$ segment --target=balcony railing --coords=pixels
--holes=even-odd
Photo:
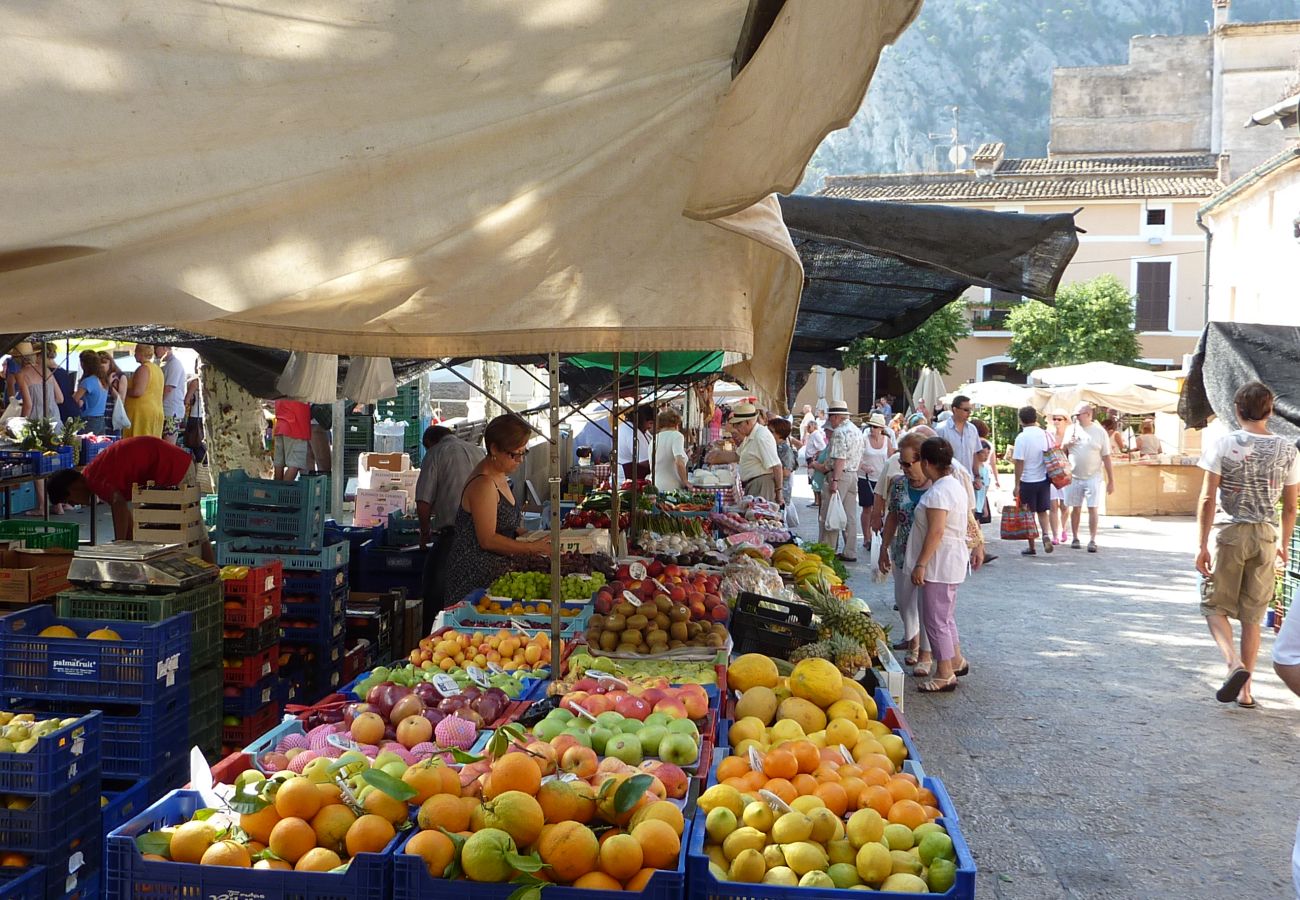
[[[972,307],[971,312],[971,327],[973,331],[1007,331],[1007,320],[1010,313],[1009,309],[983,307]]]

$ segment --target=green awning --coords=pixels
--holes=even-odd
[[[639,375],[650,378],[673,379],[685,376],[689,378],[721,372],[723,364],[723,351],[715,351],[704,353],[696,351],[665,351],[652,353],[625,352],[619,355],[618,370],[623,375]],[[616,353],[592,353],[566,357],[566,362],[581,368],[614,371]]]

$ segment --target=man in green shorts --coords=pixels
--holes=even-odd
[[[1203,453],[1199,465],[1206,470],[1198,506],[1199,549],[1195,566],[1203,577],[1201,607],[1211,633],[1227,664],[1228,676],[1215,695],[1220,702],[1255,708],[1250,682],[1260,644],[1260,627],[1274,592],[1276,557],[1287,563],[1289,538],[1297,520],[1297,496],[1300,491],[1300,455],[1294,442],[1268,432],[1268,420],[1273,411],[1273,392],[1260,382],[1252,382],[1240,388],[1233,399],[1240,428],[1212,443]],[[1209,544],[1211,528],[1215,524],[1216,494],[1224,515],[1219,519],[1212,565]],[[1240,653],[1235,646],[1230,617],[1241,623]],[[1282,534],[1278,536],[1276,508],[1280,497]]]

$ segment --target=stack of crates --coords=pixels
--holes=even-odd
[[[375,418],[380,421],[387,420],[406,422],[403,450],[409,454],[414,465],[418,465],[422,451],[421,436],[422,438],[419,382],[411,382],[397,389],[397,397],[381,400],[376,405]]]
[[[224,473],[219,481],[218,560],[223,565],[261,566],[278,559],[283,572],[279,626],[282,634],[277,650],[266,659],[249,658],[240,686],[257,688],[269,672],[275,672],[289,683],[289,699],[296,703],[312,704],[340,684],[344,634],[343,606],[348,590],[348,543],[326,543],[324,478],[310,476],[291,482],[251,479],[242,472]],[[227,687],[233,686],[227,669]],[[249,694],[249,703],[261,697]]]
[[[78,718],[96,710],[103,712],[100,721],[100,768],[103,779],[148,783],[150,797],[156,797],[188,781],[189,715],[191,681],[190,648],[194,638],[193,613],[185,611],[156,622],[114,621],[57,617],[53,608],[41,604],[0,618],[0,693],[18,709]],[[69,821],[64,827],[75,832],[75,822]]]
[[[1289,607],[1300,586],[1300,559],[1297,555],[1300,551],[1300,523],[1289,537],[1288,554],[1288,561],[1285,569],[1278,569],[1274,597],[1267,623],[1276,631],[1279,631],[1284,620],[1289,611]]]
[[[363,414],[350,413],[345,416],[343,441],[344,453],[344,478],[351,477],[357,472],[360,454],[374,451],[374,416],[367,412]]]
[[[198,746],[211,759],[221,748],[222,647],[223,635],[222,589],[215,566],[211,568],[209,581],[186,590],[154,594],[127,593],[82,589],[68,590],[57,595],[57,610],[60,617],[100,622],[111,626],[112,622],[154,623],[169,619],[182,612],[190,612],[193,629],[190,644],[191,672],[189,682],[188,727],[188,745]]]
[[[221,742],[224,754],[237,751],[278,722],[283,709],[284,699],[279,679],[280,621],[284,575],[282,563],[278,559],[259,566],[226,566],[221,570],[224,595],[224,644],[222,666]]]
[[[90,897],[101,896],[102,853],[101,792],[101,714],[92,712],[80,717],[36,714],[24,725],[25,713],[6,710],[0,713],[0,727],[27,729],[35,743],[24,753],[12,752],[0,753],[0,792],[8,800],[0,809],[0,854],[5,860],[0,870],[0,898]]]
[[[135,484],[132,491],[132,502],[134,523],[133,536],[134,540],[179,545],[196,556],[208,539],[208,532],[202,516],[200,493],[196,485],[165,487],[150,484],[143,487]]]

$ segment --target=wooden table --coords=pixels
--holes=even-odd
[[[1108,515],[1127,516],[1195,516],[1204,471],[1196,465],[1116,460],[1113,464],[1115,491],[1105,499],[1105,510]]]

